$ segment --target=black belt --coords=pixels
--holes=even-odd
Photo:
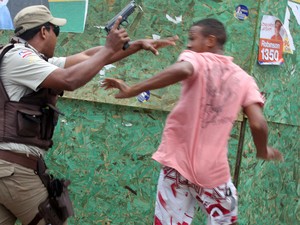
[[[36,156],[31,155],[27,156],[26,154],[18,153],[13,152],[9,150],[1,150],[0,148],[0,159],[4,160],[8,162],[17,164],[27,168],[31,169],[35,171],[38,171],[38,162],[43,159]]]
[[[48,183],[50,179],[49,175],[45,173],[46,167],[46,166],[42,158],[35,156],[31,155],[27,156],[26,154],[18,153],[7,150],[1,150],[0,148],[0,159],[4,160],[8,162],[17,164],[30,169],[34,170],[39,176],[46,188],[48,187]],[[33,219],[29,224],[30,225],[37,225],[42,218],[43,220],[43,216],[39,211]]]

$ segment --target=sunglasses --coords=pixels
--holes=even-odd
[[[60,31],[60,27],[56,25],[51,25],[53,26],[53,30],[57,38],[59,35]]]
[[[52,29],[56,36],[57,38],[59,35],[60,31],[60,27],[56,25],[50,23],[43,25],[48,29],[50,29],[50,27],[54,28]]]

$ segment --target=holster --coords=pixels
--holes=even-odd
[[[68,193],[67,187],[69,183],[63,180],[61,180],[63,187],[60,196],[52,197],[50,197],[43,202],[39,205],[39,213],[43,216],[41,217],[45,220],[46,224],[57,225],[63,225],[63,224],[67,219],[69,217],[74,215],[72,204],[70,199]]]
[[[44,219],[47,225],[49,224],[54,225],[63,225],[67,218],[73,216],[74,214],[72,203],[69,197],[67,186],[70,184],[70,180],[57,179],[53,178],[53,176],[47,173],[47,168],[43,160],[40,160],[38,163],[37,173],[48,191],[49,197],[45,201],[40,204],[38,208],[39,212],[35,217],[28,225],[36,225],[42,219]]]

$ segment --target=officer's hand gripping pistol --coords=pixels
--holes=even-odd
[[[114,17],[105,25],[105,29],[108,34],[110,30],[111,30],[116,21],[119,17],[120,16],[122,16],[122,19],[120,24],[124,23],[124,22],[128,23],[127,19],[134,11],[136,7],[135,1],[132,1],[124,8]],[[129,47],[129,43],[128,42],[124,44],[123,49],[124,50],[125,50]]]

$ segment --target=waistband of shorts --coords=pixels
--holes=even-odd
[[[27,168],[31,169],[35,171],[38,171],[38,161],[42,160],[42,159],[36,156],[30,155],[30,154],[28,155],[20,153],[13,152],[9,150],[4,150],[0,149],[0,159],[1,159],[8,162],[17,164]]]

